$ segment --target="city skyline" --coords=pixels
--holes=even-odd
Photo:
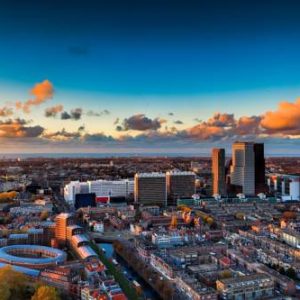
[[[89,1],[83,6],[80,1],[59,3],[47,1],[37,4],[30,0],[15,7],[11,4],[3,4],[0,14],[0,34],[3,45],[0,49],[0,134],[1,140],[0,153],[139,153],[172,153],[209,155],[211,148],[220,146],[229,152],[232,142],[248,140],[265,143],[266,155],[300,155],[300,83],[297,75],[300,25],[296,14],[300,5],[295,1],[289,0],[288,5],[278,1],[252,1],[251,5],[237,1],[228,1],[226,5],[219,1],[188,1],[188,5],[183,5],[183,1],[153,1],[129,1],[126,6],[120,1],[113,1],[109,4],[101,1]]]
[[[300,0],[295,0],[28,0],[24,1],[0,1],[0,300],[167,300],[300,299],[300,78],[298,72],[300,68]]]

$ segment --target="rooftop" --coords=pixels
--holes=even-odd
[[[265,274],[260,273],[256,273],[256,274],[247,275],[243,276],[233,277],[232,278],[220,279],[219,281],[225,284],[231,284],[240,283],[238,284],[245,282],[253,281],[253,283],[254,284],[256,280],[271,280],[270,276],[269,276]]]
[[[61,213],[55,217],[61,219],[66,219],[72,217],[72,214],[68,213]]]
[[[190,171],[181,171],[171,170],[173,171],[169,171],[165,174],[170,175],[176,175],[180,176],[185,175],[190,175],[195,176],[195,173]]]
[[[136,177],[141,178],[165,178],[166,175],[163,173],[157,172],[153,172],[151,173],[138,173],[134,176]]]
[[[77,251],[79,255],[82,259],[86,259],[90,257],[96,257],[97,255],[94,251],[90,246],[82,246],[78,248],[77,247]]]
[[[72,237],[72,241],[76,242],[77,244],[80,243],[84,242],[88,242],[88,240],[86,236],[84,235],[73,235]]]
[[[44,246],[32,245],[13,245],[0,248],[0,260],[8,262],[12,264],[17,263],[38,265],[41,264],[49,264],[53,263],[62,262],[66,260],[66,253],[58,249],[53,248]],[[26,257],[26,253],[30,252],[30,254],[39,256],[41,257]],[[20,256],[23,252],[25,256]],[[18,256],[14,255],[17,251]]]

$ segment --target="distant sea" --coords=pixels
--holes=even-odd
[[[106,158],[129,157],[209,157],[209,154],[205,153],[176,153],[164,152],[166,153],[159,152],[133,153],[135,152],[127,153],[112,153],[106,152],[108,153],[12,153],[4,153],[0,154],[0,159],[7,158],[5,159],[16,158]]]
[[[0,159],[5,159],[24,158],[22,159],[31,158],[107,158],[130,157],[210,157],[210,153],[194,153],[180,152],[176,153],[170,152],[154,152],[136,153],[132,152],[128,153],[112,153],[106,152],[108,153],[0,153]],[[294,154],[277,153],[275,154],[266,154],[266,157],[300,157],[300,155]]]

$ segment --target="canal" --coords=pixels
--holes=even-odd
[[[129,267],[127,263],[121,257],[115,253],[113,246],[111,243],[99,243],[101,244],[97,244],[99,248],[105,250],[105,256],[110,259],[115,259],[119,265],[123,273],[127,278],[128,280],[132,281],[134,280],[138,282],[141,286],[143,291],[143,295],[144,299],[155,300],[161,299],[157,293],[136,273],[133,269]]]

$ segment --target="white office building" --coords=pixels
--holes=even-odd
[[[274,192],[278,195],[281,196],[282,201],[295,200],[300,201],[300,176],[293,175],[279,174],[269,174],[267,181],[267,182],[270,192]]]
[[[134,180],[124,179],[126,180],[118,180],[112,181],[106,180],[99,180],[83,182],[76,181],[72,181],[64,187],[64,197],[66,201],[70,204],[74,204],[76,194],[85,193],[95,193],[97,197],[127,197],[134,192]]]
[[[89,192],[89,187],[87,183],[88,182],[72,181],[69,184],[65,185],[64,190],[64,198],[68,203],[72,205],[74,203],[76,194],[90,193]]]
[[[116,181],[103,180],[89,181],[87,182],[89,186],[89,192],[91,193],[95,193],[97,198],[98,197],[108,196],[112,197],[116,196],[117,197],[127,197],[134,192],[134,182],[135,181],[126,179],[124,180],[114,180]]]
[[[290,186],[290,193],[292,200],[300,200],[300,177],[296,176],[295,177],[291,177]]]

